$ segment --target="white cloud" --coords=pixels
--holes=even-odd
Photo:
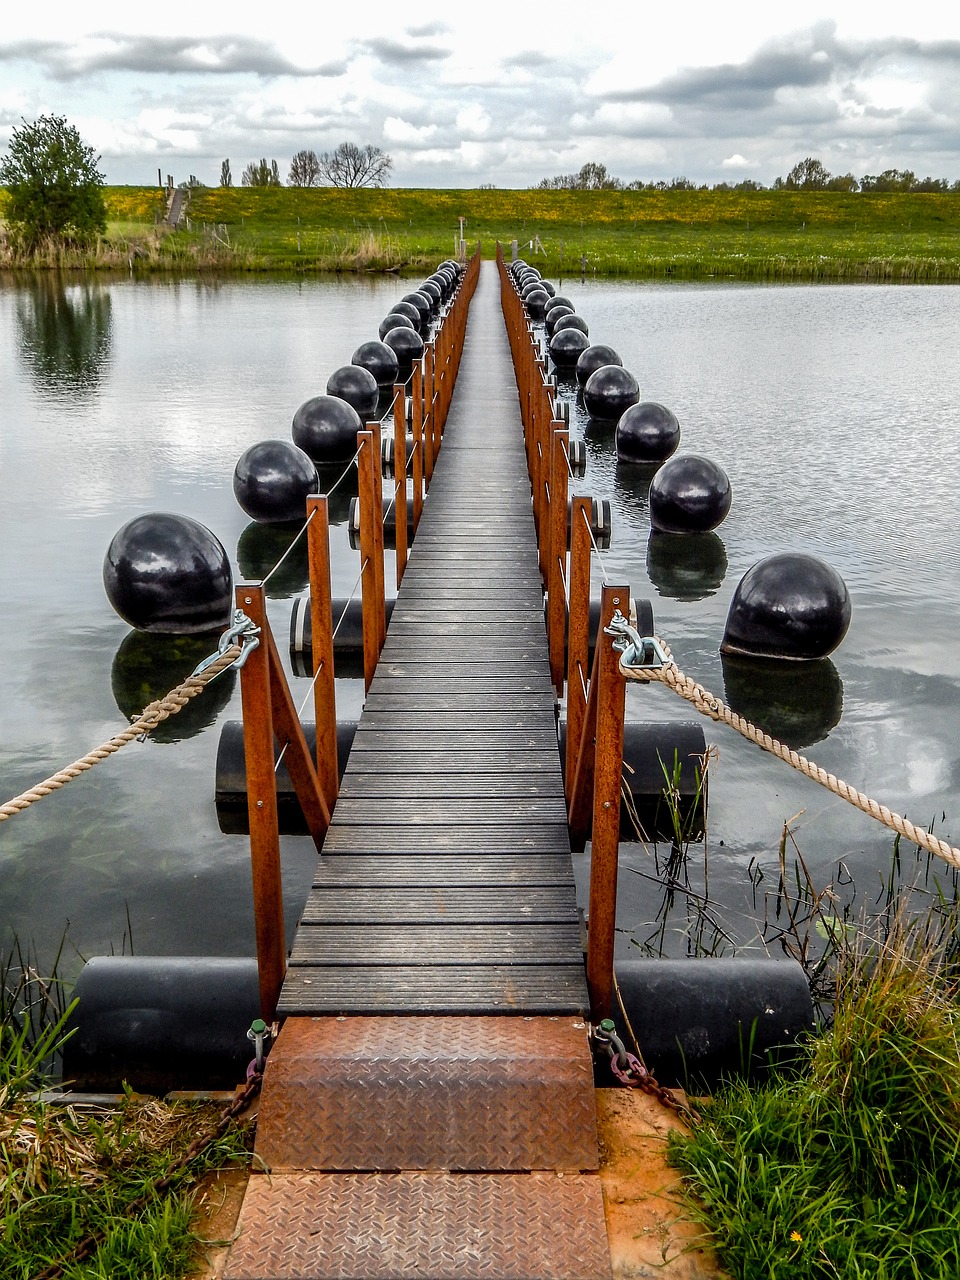
[[[758,166],[758,162],[749,160],[738,152],[721,161],[721,168],[737,170],[756,169]]]
[[[383,136],[387,141],[404,144],[422,144],[430,140],[437,133],[437,126],[433,124],[418,127],[399,117],[389,117],[384,120],[383,127]]]

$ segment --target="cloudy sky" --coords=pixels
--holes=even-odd
[[[150,183],[161,173],[216,184],[222,159],[230,158],[235,182],[249,160],[276,157],[283,177],[297,149],[329,150],[343,140],[379,145],[393,157],[393,185],[519,187],[597,160],[623,180],[771,181],[805,156],[818,156],[832,173],[874,174],[891,167],[960,179],[960,7],[924,0],[894,6],[883,0],[810,0],[809,4],[642,3],[604,0],[549,5],[491,0],[473,9],[435,0],[414,5],[376,0],[335,5],[134,5],[116,0],[7,5],[0,37],[0,150],[16,124],[44,113],[64,114],[102,157],[101,167],[110,183]]]

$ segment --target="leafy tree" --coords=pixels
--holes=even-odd
[[[605,164],[587,161],[576,174],[558,175],[552,178],[544,178],[539,184],[539,189],[556,190],[623,190],[622,180],[609,175]]]
[[[819,159],[812,157],[807,157],[792,168],[785,179],[777,178],[774,184],[775,189],[790,189],[819,190],[826,189],[832,177]]]
[[[332,152],[324,152],[319,157],[320,177],[328,184],[337,187],[384,187],[389,179],[389,172],[392,167],[392,158],[381,149],[370,144],[360,147],[353,143],[343,142]]]
[[[233,187],[233,181],[229,159],[224,159],[221,164],[220,187]]]
[[[299,187],[312,187],[318,185],[321,177],[320,162],[314,150],[301,150],[292,158],[288,178],[289,185]]]
[[[262,157],[259,162],[250,162],[242,173],[241,184],[248,187],[259,187],[282,186],[277,160],[268,161]]]
[[[915,183],[915,174],[911,171],[902,171],[891,168],[876,176],[864,175],[860,183],[862,191],[887,192],[902,192],[914,189]]]
[[[32,252],[46,239],[52,238],[77,244],[87,243],[106,230],[106,210],[103,194],[104,176],[97,167],[100,159],[62,115],[43,115],[33,122],[14,129],[8,153],[0,162],[0,183],[8,188],[10,199],[6,217],[27,249]]]

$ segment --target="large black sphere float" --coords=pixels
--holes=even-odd
[[[368,369],[356,364],[351,364],[337,369],[327,380],[326,395],[335,396],[349,403],[364,420],[375,415],[379,397],[379,386],[376,378]]]
[[[663,462],[677,451],[681,434],[679,422],[671,410],[655,402],[639,402],[626,410],[619,419],[616,430],[616,449],[618,461],[646,464]]]
[[[587,411],[592,418],[608,422],[616,422],[627,408],[640,400],[640,390],[638,382],[634,375],[620,365],[608,364],[600,367],[591,374],[584,385],[584,400]]]
[[[541,280],[541,288],[548,294],[548,298],[554,297],[556,293],[555,287],[549,282],[545,280]]]
[[[622,366],[622,361],[618,353],[610,346],[603,344],[595,344],[587,347],[578,360],[576,372],[579,385],[583,387],[594,372],[605,366]]]
[[[556,307],[561,306],[567,307],[571,311],[576,311],[573,302],[564,295],[554,294],[549,300],[545,307],[545,313],[548,313]]]
[[[559,317],[554,326],[554,332],[570,328],[577,329],[581,331],[584,335],[589,336],[589,327],[586,321],[582,317],[575,313],[564,314]]]
[[[661,533],[698,534],[713,530],[724,520],[730,509],[732,498],[730,481],[722,467],[702,455],[686,454],[670,459],[660,468],[651,483],[649,494],[650,517],[653,530]]]
[[[384,341],[396,354],[398,362],[399,374],[404,380],[409,376],[414,364],[423,357],[425,346],[422,338],[414,331],[403,327],[399,327],[386,334]]]
[[[381,323],[378,330],[380,339],[384,340],[387,333],[397,327],[408,327],[419,334],[419,315],[416,321],[405,313],[394,311],[387,315]]]
[[[560,306],[544,310],[544,322],[547,335],[551,337],[560,319],[565,316],[574,314],[573,308],[562,303]]]
[[[392,313],[404,315],[410,319],[414,327],[418,333],[422,334],[425,326],[426,322],[420,309],[411,302],[403,300],[394,304],[392,308]]]
[[[589,342],[589,338],[578,329],[565,329],[556,332],[550,340],[549,347],[550,356],[558,369],[569,369],[575,367],[578,359]]]
[[[234,494],[241,508],[255,521],[267,524],[279,524],[306,520],[306,497],[319,491],[315,464],[306,452],[290,441],[280,440],[266,440],[250,446],[241,456],[236,465],[233,480]]]
[[[422,282],[417,291],[430,299],[432,305],[430,310],[434,313],[438,310],[443,298],[443,291],[435,281],[429,279]]]
[[[538,288],[525,295],[523,300],[527,311],[531,318],[535,320],[542,319],[544,314],[544,307],[548,296],[543,289]]]
[[[189,517],[164,513],[151,513],[133,518],[116,533],[106,552],[103,568],[104,587],[111,605],[123,619],[138,630],[167,635],[192,635],[224,628],[229,623],[232,609],[232,578],[229,559],[222,544],[209,529]]]
[[[807,553],[787,552],[770,556],[753,565],[744,576],[734,594],[727,617],[721,649],[723,653],[796,661],[811,661],[825,657],[837,647],[845,635],[851,618],[851,603],[847,588],[840,574],[822,559]]]
[[[421,332],[422,334],[429,323],[432,311],[432,300],[426,295],[417,291],[404,295],[401,301],[416,308],[419,313],[421,321]]]
[[[351,359],[351,363],[367,370],[373,375],[379,388],[391,388],[396,381],[398,373],[398,363],[396,355],[392,348],[382,341],[370,341],[361,345],[354,353]]]
[[[349,460],[357,450],[357,433],[363,426],[360,416],[352,406],[340,397],[326,395],[315,397],[302,404],[293,417],[292,432],[294,443],[316,463],[322,465]]]

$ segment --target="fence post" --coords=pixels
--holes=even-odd
[[[370,430],[358,431],[359,469],[358,488],[360,508],[361,582],[363,629],[365,690],[369,691],[385,634],[385,606],[382,586],[383,578],[383,532],[382,497],[378,498],[377,477],[380,471],[380,450],[374,451],[374,433]],[[378,556],[380,564],[379,574],[376,567]]]
[[[335,679],[333,645],[333,622],[331,608],[331,587],[328,501],[326,496],[310,496],[307,500],[308,534],[308,555],[310,590],[312,650],[315,677],[314,696],[316,734],[316,767],[319,784],[328,808],[331,812],[338,796],[339,782],[336,729]]]
[[[566,615],[566,594],[565,579],[567,544],[567,449],[569,434],[560,423],[553,423],[551,432],[549,557],[547,568],[548,614],[548,644],[551,673],[558,696],[562,696],[564,681],[564,647]]]
[[[399,590],[405,570],[408,554],[407,533],[407,464],[404,392],[402,386],[394,386],[394,470],[396,545],[396,583]]]
[[[624,613],[629,614],[629,586],[607,586],[603,588],[594,679],[598,681],[591,862],[586,973],[591,1005],[591,1021],[597,1022],[611,1015],[613,1004],[613,967],[615,934],[625,695],[625,679],[619,669],[618,656],[604,630],[618,608]]]
[[[567,731],[565,769],[565,787],[568,807],[571,811],[577,765],[586,711],[585,690],[588,678],[589,630],[589,613],[591,574],[591,542],[590,537],[591,499],[577,496],[572,499],[570,519],[570,555],[567,634]]]

